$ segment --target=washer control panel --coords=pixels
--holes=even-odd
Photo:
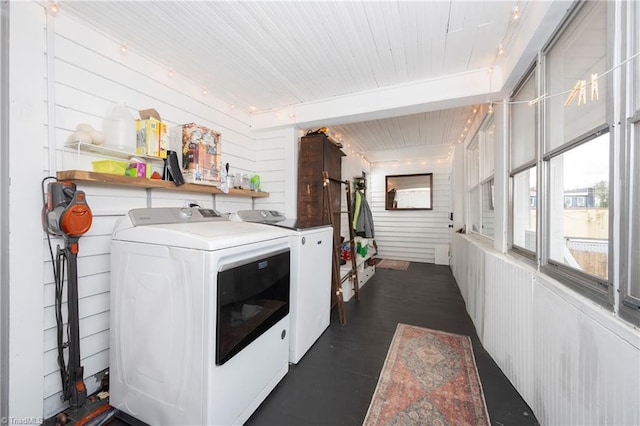
[[[138,226],[162,224],[181,223],[205,222],[214,221],[226,221],[229,219],[213,209],[209,209],[196,207],[169,207],[165,208],[160,207],[156,208],[150,208],[134,209],[128,212],[133,225]]]
[[[285,220],[286,218],[283,213],[273,210],[241,210],[237,211],[238,217],[243,221],[248,222],[269,223],[273,223]]]

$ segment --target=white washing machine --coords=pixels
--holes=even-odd
[[[266,224],[290,230],[291,234],[291,325],[289,360],[296,365],[330,324],[331,296],[331,273],[333,228],[329,225],[309,226],[302,222],[294,219],[287,219],[283,214],[273,210],[239,210],[234,218],[241,221]]]
[[[227,220],[211,209],[191,208],[150,208],[133,210],[118,223],[113,234],[111,264],[110,402],[112,406],[148,424],[204,425],[244,423],[288,371],[290,286],[290,233],[283,229]]]

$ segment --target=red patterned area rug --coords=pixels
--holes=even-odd
[[[457,335],[403,324],[398,324],[373,397],[363,424],[367,426],[380,425],[469,425],[478,426],[490,425],[488,414],[473,354],[471,341],[468,336]]]
[[[407,261],[397,260],[382,259],[376,266],[378,268],[387,269],[404,270],[408,270],[410,264],[411,263]]]

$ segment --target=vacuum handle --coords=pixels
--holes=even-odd
[[[70,403],[71,407],[82,407],[86,401],[87,391],[83,379],[83,368],[81,365],[79,321],[78,296],[77,269],[77,252],[67,246],[66,251],[67,266],[68,270],[67,293],[69,340],[68,353],[70,377],[69,382],[71,387],[70,392]],[[77,248],[77,238],[76,241],[68,241],[68,245],[74,244]]]

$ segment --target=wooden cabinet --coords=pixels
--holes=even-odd
[[[330,224],[324,193],[322,178],[322,171],[327,171],[331,179],[341,180],[341,159],[346,154],[323,133],[301,137],[299,148],[297,218],[299,222],[309,226],[315,226],[325,224]],[[334,215],[334,222],[340,224],[340,217],[342,189],[340,182],[330,182]],[[334,230],[334,239],[339,239],[340,228]]]

